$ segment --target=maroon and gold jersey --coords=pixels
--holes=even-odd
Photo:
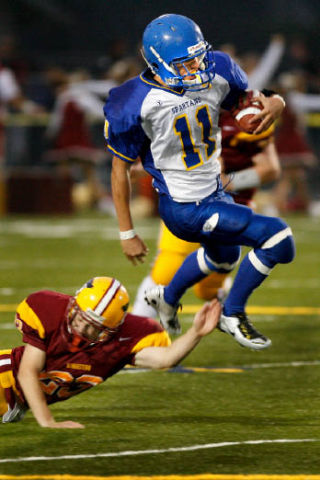
[[[245,133],[239,128],[230,113],[226,111],[220,114],[219,127],[220,125],[222,136],[222,149],[223,169],[224,173],[228,174],[232,172],[240,171],[253,166],[252,156],[262,152],[268,142],[273,135],[274,127],[270,127],[268,130],[257,135]],[[243,190],[232,195],[237,203],[248,205],[256,190],[255,188],[252,188]]]
[[[127,364],[134,364],[136,353],[146,347],[153,346],[166,346],[170,344],[170,338],[158,322],[149,318],[126,314],[124,321],[115,335],[110,339],[100,343],[92,344],[77,352],[70,352],[67,341],[62,331],[65,326],[66,312],[71,296],[45,290],[34,293],[21,302],[17,309],[16,320],[16,325],[23,335],[23,341],[46,352],[46,362],[45,369],[40,373],[39,378],[48,404],[67,399],[102,382],[119,371]],[[25,346],[20,346],[12,350],[11,356],[13,373],[18,391],[23,396],[17,377],[20,362]]]

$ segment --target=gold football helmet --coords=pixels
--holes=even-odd
[[[103,341],[115,333],[123,321],[129,305],[129,296],[127,291],[123,285],[115,278],[107,277],[95,277],[84,284],[70,301],[67,313],[67,328],[71,341],[74,350],[78,350],[86,345]],[[80,334],[72,328],[72,322],[76,315],[80,316],[82,320],[96,328],[99,332],[96,340],[93,341]]]

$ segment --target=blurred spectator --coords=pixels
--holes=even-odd
[[[44,108],[48,112],[52,111],[55,103],[57,89],[61,83],[65,76],[65,71],[60,66],[52,65],[43,69],[35,70],[30,74],[25,84],[24,89],[26,96],[33,101]]]
[[[9,68],[14,75],[18,84],[22,87],[27,79],[30,72],[30,66],[25,56],[20,53],[18,46],[18,41],[16,37],[12,34],[7,34],[0,37],[0,61],[4,67]]]
[[[268,86],[276,71],[279,65],[285,50],[285,42],[283,36],[275,33],[271,38],[268,46],[261,56],[254,59],[254,55],[247,57],[247,61],[242,60],[245,69],[248,75],[249,88],[261,90]],[[247,66],[245,66],[246,62]]]
[[[255,51],[249,51],[242,54],[240,58],[239,57],[235,46],[231,43],[222,44],[218,49],[231,56],[234,60],[238,62],[248,75],[249,88],[260,90],[267,87],[277,70],[280,64],[285,51],[285,40],[283,36],[279,34],[273,34],[270,38],[269,44],[263,53],[261,54]]]
[[[232,59],[240,63],[240,61],[237,57],[237,51],[235,45],[231,43],[226,43],[219,46],[218,50],[222,51],[232,57]]]
[[[21,95],[19,87],[12,72],[7,68],[5,68],[0,62],[0,213],[2,214],[5,209],[5,198],[4,175],[4,162],[5,140],[5,132],[3,122],[7,109],[11,106],[16,108],[20,106],[21,100]]]
[[[90,120],[101,121],[101,132],[103,128],[103,101],[100,96],[106,97],[111,87],[115,86],[114,81],[95,81],[88,79],[87,72],[78,72],[71,75],[61,74],[60,81],[56,83],[57,93],[56,100],[47,130],[46,135],[52,146],[44,155],[44,161],[57,165],[64,174],[73,176],[77,181],[73,193],[75,206],[97,206],[107,196],[106,191],[98,175],[98,166],[106,159],[106,152],[95,145],[92,138],[90,126]]]
[[[312,55],[306,39],[301,37],[292,39],[289,45],[288,60],[287,70],[293,72],[299,71],[303,74],[305,81],[307,93],[320,93],[320,60],[316,61],[316,57]]]
[[[136,57],[128,57],[117,61],[107,70],[106,74],[106,78],[114,80],[117,84],[121,84],[127,80],[141,73],[141,64]]]
[[[13,72],[8,68],[4,66],[0,62],[0,160],[1,166],[4,162],[3,155],[4,157],[4,143],[5,139],[3,122],[6,115],[9,111],[16,112],[21,112],[29,114],[38,113],[42,111],[40,107],[23,96],[22,92]]]
[[[276,144],[280,159],[282,170],[282,175],[280,180],[274,188],[274,199],[280,213],[285,213],[289,211],[293,211],[310,212],[312,198],[309,190],[308,179],[308,170],[316,166],[317,160],[315,155],[309,145],[305,133],[305,126],[301,119],[301,113],[307,111],[309,106],[316,107],[316,101],[309,102],[308,94],[299,93],[299,90],[303,89],[304,79],[303,74],[290,72],[279,76],[277,89],[283,96],[287,102],[286,108],[283,113],[276,131]],[[320,108],[320,94],[317,100],[318,108]]]
[[[99,57],[96,62],[94,67],[92,73],[95,78],[106,78],[106,72],[117,62],[127,57],[128,53],[128,46],[126,40],[123,38],[118,38],[110,42],[108,50],[106,54]]]

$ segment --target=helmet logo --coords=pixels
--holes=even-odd
[[[197,44],[189,47],[187,49],[189,54],[192,55],[196,54],[196,52],[200,50],[204,50],[206,49],[206,45],[204,41],[202,41]]]

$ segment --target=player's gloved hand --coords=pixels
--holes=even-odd
[[[125,240],[121,240],[121,244],[123,252],[130,261],[135,265],[140,263],[144,263],[146,255],[148,254],[149,250],[141,238],[137,235],[133,238]]]

